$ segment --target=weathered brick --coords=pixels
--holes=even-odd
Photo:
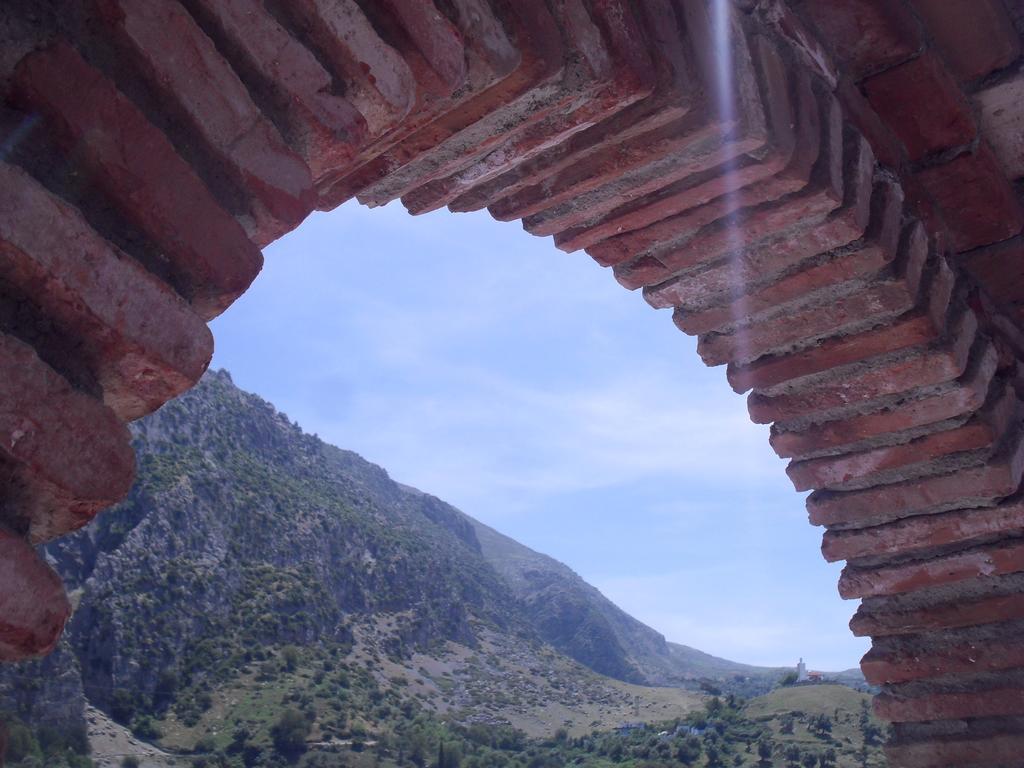
[[[0,334],[0,367],[6,374],[0,378],[0,401],[8,405],[0,416],[0,456],[14,468],[15,478],[7,487],[6,507],[25,529],[32,544],[42,543],[81,527],[99,511],[121,499],[128,491],[135,468],[129,432],[111,410],[92,398],[73,389],[62,377],[41,361],[31,347],[8,335]]]
[[[821,553],[829,563],[861,557],[882,557],[888,555],[905,554],[943,547],[953,544],[968,544],[1004,536],[1015,536],[1024,532],[1024,509],[1019,502],[1006,502],[994,507],[984,507],[909,518],[885,525],[847,530],[826,530],[821,543]]]
[[[886,746],[885,751],[890,764],[906,768],[962,768],[968,766],[995,768],[1015,765],[1024,751],[1024,734],[1005,733],[971,738],[946,738],[910,743],[900,743]]]
[[[886,693],[879,694],[874,701],[874,711],[879,718],[893,722],[914,722],[1024,714],[1024,689],[1010,687],[950,693],[934,693],[912,698],[905,698]]]
[[[71,613],[71,607],[59,576],[41,559],[27,542],[4,528],[0,527],[0,596],[0,661],[10,662],[47,654],[54,648]]]
[[[910,0],[913,6],[951,68],[961,79],[970,80],[984,76],[1013,62],[1021,52],[1019,38],[1001,0]]]
[[[869,222],[871,192],[874,159],[864,140],[850,140],[844,154],[842,182],[831,178],[824,188],[808,189],[772,204],[757,208],[746,214],[705,228],[680,248],[656,258],[652,256],[615,268],[617,279],[628,288],[645,285],[644,298],[654,306],[689,306],[707,304],[716,293],[736,291],[736,286],[760,283],[808,258],[848,244],[862,236]],[[685,268],[689,263],[694,273],[671,277],[671,273]],[[840,188],[841,204],[837,206],[836,193]],[[715,262],[725,254],[731,254],[729,258]]]
[[[1005,173],[1011,180],[1024,176],[1024,72],[1019,72],[1010,78],[1002,80],[976,92],[973,97],[978,113],[982,133],[991,146]]]
[[[442,93],[454,91],[463,86],[467,76],[467,70],[463,40],[457,29],[438,9],[433,0],[381,0],[381,5],[389,10],[412,41],[432,71],[440,80],[440,89]]]
[[[236,68],[242,69],[248,78],[256,79],[258,89],[273,94],[274,107],[288,127],[287,137],[309,167],[315,181],[334,168],[352,161],[357,151],[366,139],[367,127],[365,119],[347,99],[334,93],[331,76],[316,59],[313,53],[287,32],[259,0],[189,0],[189,6],[207,27],[215,29],[218,36],[228,42],[234,55]]]
[[[678,328],[689,334],[701,334],[724,329],[746,318],[753,318],[776,310],[786,305],[827,288],[863,278],[879,271],[894,259],[897,252],[902,212],[902,195],[896,185],[885,183],[876,186],[873,198],[871,219],[863,246],[850,250],[842,250],[833,257],[778,278],[762,286],[752,285],[740,296],[728,297],[726,305],[714,305],[707,308],[690,310],[678,307],[673,319]]]
[[[1019,489],[1024,461],[1024,444],[1018,435],[1000,454],[981,466],[972,466],[941,475],[849,492],[814,492],[806,499],[811,524],[818,525],[852,527],[868,527],[933,511],[940,511],[965,500],[974,505],[1001,500],[1015,493]],[[925,578],[941,578],[941,574],[929,571]],[[897,573],[891,581],[902,577]]]
[[[900,350],[936,341],[942,333],[955,279],[952,271],[943,259],[938,259],[922,290],[924,295],[918,298],[918,306],[912,311],[887,324],[855,334],[825,340],[814,346],[788,354],[767,356],[746,365],[729,364],[727,377],[735,392],[742,393],[752,388],[765,390],[780,384]],[[798,272],[791,279],[796,280],[805,272]],[[826,262],[820,269],[828,269],[830,262]],[[815,272],[817,268],[811,268],[807,272]]]
[[[815,0],[799,0],[796,6],[818,31],[825,42],[835,53],[838,66],[856,79],[899,63],[913,55],[922,45],[920,26],[902,3],[893,2],[879,3],[868,0],[836,0],[826,3]]]
[[[731,361],[745,363],[792,345],[809,343],[869,324],[878,324],[909,311],[914,305],[929,247],[923,228],[918,224],[907,232],[900,248],[900,256],[893,268],[884,270],[873,279],[855,283],[839,296],[824,294],[805,302],[787,306],[786,311],[741,326],[727,333],[714,333],[701,335],[697,350],[706,364],[715,365]],[[739,300],[737,309],[742,309],[743,303]]]
[[[938,604],[912,610],[902,610],[881,612],[865,610],[863,605],[851,620],[850,627],[855,636],[888,636],[912,634],[937,630],[962,628],[1014,620],[1024,619],[1024,594],[1010,594],[971,600],[958,599],[952,602]]]
[[[925,387],[940,385],[958,378],[965,370],[977,330],[977,321],[973,313],[967,311],[956,321],[946,342],[934,348],[930,347],[916,349],[895,360],[890,360],[861,371],[838,375],[822,383],[775,395],[752,393],[748,398],[748,410],[755,423],[767,423],[812,416],[824,416],[832,412],[867,403],[877,399],[901,394]]]
[[[314,207],[316,198],[309,169],[302,160],[287,147],[274,126],[259,111],[240,80],[209,39],[180,5],[156,0],[96,0],[103,18],[116,31],[124,48],[132,56],[133,64],[169,104],[173,104],[190,131],[221,158],[251,201],[253,219],[249,234],[262,246],[296,227]]]
[[[963,643],[950,642],[939,647],[915,648],[903,651],[884,652],[875,647],[861,660],[861,669],[869,683],[875,685],[902,683],[949,675],[971,675],[979,673],[994,672],[1024,667],[1024,645],[1021,641],[1007,638]]]
[[[694,107],[695,96],[701,87],[687,54],[689,41],[671,33],[681,22],[681,16],[668,0],[645,0],[637,7],[651,47],[656,80],[650,96],[529,159],[517,162],[498,149],[475,164],[472,168],[426,186],[411,194],[411,200],[420,209],[447,202],[451,211],[479,210],[584,160],[610,145],[628,141],[681,119]],[[431,202],[418,202],[422,196]]]
[[[962,154],[948,163],[923,170],[917,174],[917,178],[930,195],[951,233],[953,245],[958,252],[1006,239],[1019,233],[1024,225],[1024,211],[991,151],[983,142],[975,152]]]
[[[64,43],[23,59],[15,79],[16,96],[29,107],[43,114],[60,144],[87,170],[79,184],[94,185],[118,204],[121,214],[160,249],[166,259],[169,279],[200,316],[208,320],[225,310],[251,283],[262,267],[262,256],[238,223],[217,204],[210,192],[164,136],[101,74]]]
[[[654,193],[679,180],[719,166],[715,175],[732,176],[723,182],[733,189],[780,172],[790,162],[795,144],[795,96],[777,50],[761,36],[752,39],[748,53],[743,34],[737,28],[732,51],[737,104],[734,112],[694,114],[679,124],[637,139],[634,143],[619,143],[585,162],[577,164],[552,177],[503,199],[488,209],[499,219],[524,218],[524,228],[537,235],[554,234],[597,219],[620,205],[623,198],[639,199]],[[789,183],[797,189],[808,181],[806,170],[803,178]],[[742,154],[757,152],[747,163],[741,162]],[[758,92],[756,69],[761,72],[762,91]]]
[[[884,435],[898,433],[972,413],[981,407],[996,369],[997,357],[991,345],[986,345],[955,386],[937,393],[891,405],[887,404],[877,410],[811,425],[801,430],[785,430],[773,425],[770,443],[780,457],[788,458],[812,455],[817,452],[849,446]]]
[[[838,110],[833,100],[816,99],[807,81],[801,80],[796,86],[797,128],[795,145],[777,150],[734,158],[721,165],[689,176],[654,193],[616,207],[605,216],[556,234],[555,243],[561,250],[570,251],[583,247],[601,266],[613,266],[656,247],[683,241],[698,230],[739,210],[753,207],[803,189],[810,181],[813,165],[818,158],[821,145],[839,132]],[[833,143],[832,149],[838,153],[841,149]]]
[[[403,165],[462,133],[467,148],[482,145],[487,152],[515,127],[541,120],[558,106],[557,95],[559,84],[566,74],[565,63],[567,55],[559,28],[543,0],[523,0],[514,4],[492,7],[501,12],[502,37],[510,41],[514,57],[502,56],[500,44],[495,51],[487,45],[482,53],[494,69],[492,82],[481,82],[477,91],[454,103],[441,102],[445,117],[439,120],[435,109],[417,110],[401,121],[400,127],[391,126],[385,131],[386,139],[375,144],[357,167],[340,169],[321,189],[320,210],[330,210]],[[324,0],[299,0],[292,10],[303,14],[300,24],[312,22],[311,31],[323,27],[318,14],[333,13]],[[328,45],[341,34],[334,27],[346,28],[341,18],[320,34],[326,39],[321,46]],[[466,34],[475,27],[473,13],[459,14]],[[317,11],[316,4],[326,7]],[[344,57],[337,66],[344,66]]]
[[[395,198],[404,198],[423,185],[467,168],[498,146],[503,146],[508,157],[527,158],[648,96],[655,82],[654,68],[632,9],[622,0],[612,0],[594,7],[592,17],[578,0],[551,9],[578,54],[569,60],[565,79],[548,98],[550,108],[546,110],[535,101],[531,106],[530,119],[496,133],[481,133],[480,126],[434,145],[427,151],[402,162],[407,142],[389,151],[386,174],[359,190],[357,199],[370,206],[382,205]]]
[[[891,129],[878,115],[855,83],[848,77],[842,79],[836,88],[836,95],[843,108],[844,117],[867,139],[878,159],[879,163],[892,169],[898,168],[904,161],[904,148]]]
[[[194,385],[206,369],[213,352],[213,339],[206,326],[172,290],[91,230],[75,209],[50,194],[19,169],[0,163],[0,278],[45,312],[74,353],[84,358],[102,389],[105,403],[123,419],[139,418]]]
[[[923,436],[907,443],[880,447],[860,452],[791,463],[786,471],[797,490],[826,489],[838,489],[853,481],[861,483],[875,475],[935,460],[957,453],[993,448],[1004,433],[1014,412],[1017,396],[1006,386],[1002,395],[993,405],[963,426]]]
[[[910,518],[886,525],[861,529],[827,531],[823,538],[822,553],[829,562],[858,558],[908,554],[955,544],[963,544],[1006,536],[1024,534],[1024,506],[1017,500],[990,507],[968,509]]]
[[[695,114],[651,132],[594,153],[537,184],[525,188],[494,203],[488,210],[497,220],[506,221],[524,218],[524,227],[534,235],[549,235],[569,226],[566,222],[599,214],[602,207],[614,206],[618,201],[611,187],[638,190],[633,195],[660,188],[674,180],[707,170],[746,151],[757,149],[763,145],[761,137],[733,142],[727,138],[737,126],[733,123],[708,122],[703,115]]]
[[[1024,320],[1024,238],[1017,237],[1007,241],[960,255],[958,261],[966,270],[999,305]]]
[[[408,64],[399,53],[381,39],[355,0],[292,0],[285,8],[295,24],[323,55],[331,68],[331,74],[344,83],[346,93],[366,122],[371,137],[379,137],[394,129],[411,111],[416,101],[417,84]]]
[[[966,101],[959,86],[946,70],[942,62],[933,54],[927,52],[919,57],[867,79],[863,86],[870,104],[903,142],[911,161],[916,161],[930,154],[969,143],[975,137],[975,126]]]
[[[893,566],[873,568],[859,568],[847,565],[839,581],[839,594],[848,599],[904,593],[926,588],[946,585],[975,578],[1024,572],[1024,546],[1015,544],[980,547],[966,552]],[[964,490],[967,494],[976,489],[969,481]]]

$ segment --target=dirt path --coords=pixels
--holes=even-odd
[[[139,760],[140,768],[183,768],[189,765],[188,759],[170,755],[151,745],[138,739],[126,728],[116,723],[103,713],[90,705],[86,705],[86,716],[89,740],[92,750],[92,758],[97,768],[120,768],[123,759],[127,756],[136,756]]]

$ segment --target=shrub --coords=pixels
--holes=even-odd
[[[278,720],[271,728],[271,735],[275,748],[282,754],[294,754],[305,750],[306,738],[310,731],[310,723],[302,713],[295,709],[287,709],[281,715]]]

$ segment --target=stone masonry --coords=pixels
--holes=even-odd
[[[797,489],[807,490],[810,521],[825,528],[822,552],[831,561],[846,560],[839,592],[861,602],[850,628],[874,642],[861,667],[882,690],[875,707],[896,729],[888,754],[896,767],[1017,766],[1024,762],[1024,445],[1020,404],[1024,389],[1024,67],[1020,0],[84,0],[7,0],[0,13],[0,659],[19,659],[51,650],[71,609],[63,587],[32,547],[74,530],[127,493],[134,467],[126,426],[196,383],[213,352],[207,322],[229,307],[260,272],[263,246],[298,226],[313,209],[329,210],[353,197],[372,207],[400,198],[410,212],[487,210],[571,251],[582,251],[699,340],[698,351],[708,365],[723,365],[756,422],[773,424],[771,441]]]

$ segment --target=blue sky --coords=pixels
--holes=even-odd
[[[623,608],[676,641],[737,661],[790,666],[802,655],[812,668],[843,669],[856,665],[868,644],[851,636],[846,625],[856,606],[837,597],[838,566],[825,564],[818,551],[821,531],[808,525],[802,495],[794,492],[767,440],[767,428],[749,423],[744,398],[731,393],[722,368],[706,369],[695,352],[695,340],[676,331],[667,312],[656,312],[582,253],[563,254],[550,242],[481,214],[436,213],[412,218],[397,203],[374,211],[350,203],[329,214],[317,214],[266,251],[266,267],[249,292],[213,324],[217,347],[213,366],[228,368],[238,385],[269,400],[307,430],[385,467],[392,477],[442,498],[527,545],[564,561]]]

